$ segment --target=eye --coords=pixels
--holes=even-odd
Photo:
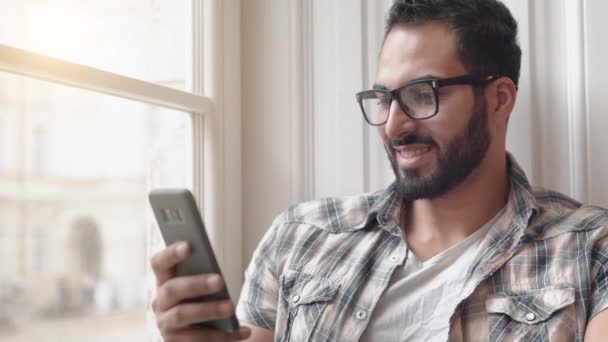
[[[392,99],[391,96],[384,92],[375,92],[372,97],[371,95],[370,98],[370,104],[373,103],[373,107],[374,106],[378,109],[385,109],[389,107]]]
[[[410,105],[419,107],[424,106],[434,105],[435,100],[434,94],[432,90],[412,89],[407,92],[407,101]]]
[[[429,105],[434,103],[434,96],[432,92],[426,91],[421,91],[413,94],[413,98],[417,104],[424,105]]]
[[[431,85],[425,82],[421,82],[407,86],[402,90],[400,94],[402,102],[403,103],[411,107],[426,107],[434,105],[435,101],[435,96],[434,91]]]
[[[377,106],[382,109],[386,109],[390,106],[392,98],[388,96],[381,96],[383,97],[379,97],[377,101]]]

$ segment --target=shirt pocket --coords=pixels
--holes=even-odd
[[[521,293],[513,292],[499,292],[491,295],[486,298],[485,304],[489,322],[489,341],[513,341],[517,340],[534,341],[576,341],[576,333],[575,289],[571,286],[566,284],[558,285],[552,285],[536,290],[525,291]]]
[[[312,334],[322,314],[328,303],[334,300],[338,291],[340,286],[336,284],[331,280],[320,276],[292,271],[287,271],[283,276],[281,282],[281,289],[284,302],[287,306],[288,314],[282,341],[308,341],[312,340]]]

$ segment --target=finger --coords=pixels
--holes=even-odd
[[[183,303],[175,306],[163,313],[161,313],[159,324],[159,326],[163,326],[166,331],[176,330],[188,327],[193,324],[230,317],[234,312],[234,305],[229,301],[220,301],[216,302]]]
[[[238,341],[246,339],[250,337],[252,332],[250,328],[249,327],[241,326],[239,330],[236,332],[231,334],[233,338],[234,341]]]
[[[233,333],[229,333],[218,330],[199,328],[192,328],[180,330],[163,336],[164,341],[187,342],[196,342],[203,341],[207,342],[224,341],[240,341],[248,338],[251,334],[251,329],[247,327],[241,327],[239,331]]]
[[[151,266],[156,278],[158,287],[174,276],[174,269],[177,264],[187,258],[190,253],[190,246],[185,242],[179,242],[171,245],[159,252],[153,255],[150,261]]]
[[[204,275],[187,276],[171,278],[158,288],[157,295],[154,305],[156,310],[161,311],[165,311],[178,304],[186,300],[219,292],[224,286],[224,282],[221,276],[217,274],[202,274]]]

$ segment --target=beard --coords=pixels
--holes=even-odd
[[[408,201],[420,199],[433,199],[445,194],[464,181],[481,162],[488,151],[491,139],[487,124],[488,120],[485,99],[481,96],[476,96],[474,112],[465,129],[456,136],[442,149],[430,135],[411,135],[399,140],[390,140],[385,147],[396,178],[396,190]],[[416,168],[399,170],[396,160],[396,152],[393,146],[405,145],[414,143],[430,145],[435,153],[436,167],[428,176],[420,175],[420,170]],[[484,99],[479,102],[479,98]]]

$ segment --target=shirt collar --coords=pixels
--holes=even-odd
[[[510,178],[510,191],[505,213],[522,231],[526,229],[532,216],[538,213],[538,204],[531,186],[524,172],[515,159],[510,153],[507,153],[507,162]]]
[[[524,231],[528,225],[529,221],[534,214],[538,212],[538,206],[531,186],[523,170],[512,155],[508,151],[506,155],[509,180],[509,195],[505,210],[503,217],[507,217],[520,229]],[[368,224],[375,220],[380,228],[390,231],[396,227],[399,223],[403,199],[401,195],[397,192],[397,186],[395,181],[388,187],[377,195],[377,199],[371,207],[367,219],[364,221]]]
[[[370,209],[367,222],[377,221],[379,227],[385,230],[390,231],[396,227],[399,223],[398,217],[399,218],[401,207],[403,200],[402,196],[396,191],[397,185],[395,181],[386,189],[379,193],[376,199]]]

